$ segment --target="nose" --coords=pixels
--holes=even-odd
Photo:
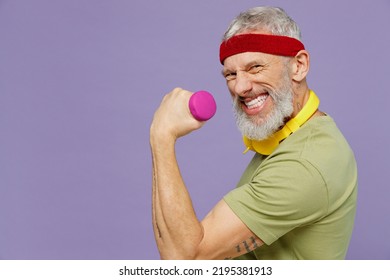
[[[253,86],[252,83],[252,82],[248,74],[244,71],[237,71],[236,76],[234,87],[234,92],[240,96],[244,97],[247,93],[251,91]]]

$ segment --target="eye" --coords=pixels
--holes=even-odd
[[[229,73],[225,73],[224,76],[227,81],[230,81],[235,79],[236,77],[236,72],[227,72]]]
[[[260,72],[263,68],[263,65],[257,64],[256,64],[252,66],[246,71],[251,74],[256,74]]]

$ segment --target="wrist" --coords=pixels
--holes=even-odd
[[[176,142],[176,138],[171,134],[165,130],[158,131],[158,130],[151,128],[150,133],[150,144],[152,148],[174,146],[175,142]]]

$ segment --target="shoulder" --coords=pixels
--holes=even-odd
[[[349,144],[342,133],[337,126],[333,119],[329,116],[323,116],[321,117],[317,117],[309,121],[298,130],[283,141],[271,156],[283,160],[290,158],[300,159],[300,161],[305,160],[315,167],[320,173],[322,173],[330,168],[344,167],[345,165],[355,164],[355,160],[353,152]]]

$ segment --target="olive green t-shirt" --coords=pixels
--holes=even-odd
[[[353,227],[356,208],[357,186],[357,169],[353,152],[331,117],[324,116],[311,119],[295,132],[283,141],[271,155],[265,156],[256,153],[239,181],[237,188],[228,193],[224,199],[235,213],[265,244],[255,250],[240,257],[240,259],[344,259],[347,251]]]

